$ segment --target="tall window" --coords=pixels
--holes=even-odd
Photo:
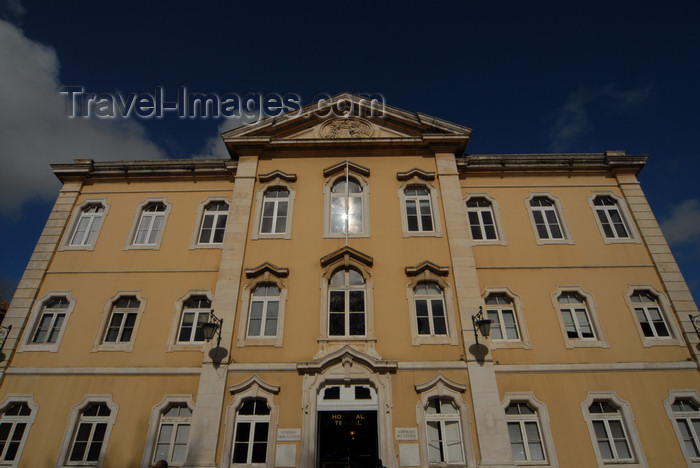
[[[227,220],[229,205],[222,201],[215,201],[206,206],[201,223],[201,227],[198,244],[218,244],[223,243]]]
[[[559,307],[568,339],[593,340],[597,340],[585,299],[575,292],[562,292],[558,298]]]
[[[265,399],[246,399],[237,411],[231,463],[234,465],[243,465],[247,466],[254,463],[265,463],[267,456],[267,450],[270,419],[270,409]]]
[[[113,303],[111,315],[104,336],[104,343],[126,343],[130,342],[140,307],[140,301],[134,296],[123,296]]]
[[[493,340],[519,341],[520,338],[515,311],[512,301],[504,294],[490,294],[485,300],[487,316],[493,321],[491,329],[491,336]]]
[[[632,303],[638,320],[643,333],[645,337],[662,338],[670,338],[671,334],[663,312],[656,297],[650,292],[646,290],[637,290],[629,297]]]
[[[634,460],[634,456],[630,444],[628,434],[619,409],[610,402],[605,400],[594,400],[588,409],[593,430],[600,455],[604,462],[630,462]]]
[[[565,237],[555,203],[547,197],[543,196],[536,196],[529,201],[530,207],[538,237],[543,240],[554,239],[564,239]]]
[[[365,313],[365,283],[363,277],[357,270],[350,268],[340,268],[334,272],[330,280],[329,289],[329,321],[328,335],[333,336],[362,336],[366,334]]]
[[[330,221],[330,234],[358,234],[364,232],[363,223],[363,198],[362,187],[358,181],[353,178],[348,178],[347,184],[345,178],[340,178],[332,185],[331,192],[330,208],[331,212]]]
[[[430,463],[464,463],[464,453],[462,432],[459,413],[457,408],[449,398],[432,398],[425,410],[426,434],[428,445],[428,458]]]
[[[256,286],[251,295],[247,337],[273,337],[277,335],[280,300],[280,290],[275,284],[261,284]]]
[[[161,202],[153,202],[148,204],[143,208],[134,240],[134,245],[157,245],[159,237],[165,217],[166,205]]]
[[[13,402],[4,410],[0,416],[0,465],[13,464],[18,460],[21,452],[20,447],[26,439],[28,432],[28,428],[31,424],[32,420],[32,411],[27,402]]]
[[[180,465],[184,463],[187,449],[187,443],[189,434],[192,412],[186,403],[173,403],[165,411],[161,413],[157,437],[153,453],[152,462],[154,463],[159,460],[165,460],[169,463],[175,465]]]
[[[103,453],[103,446],[106,442],[106,434],[111,421],[110,417],[112,411],[105,402],[91,402],[81,410],[72,439],[68,459],[68,464],[85,465],[92,465],[99,461],[101,453]]]
[[[211,309],[211,301],[205,296],[191,296],[183,305],[182,315],[177,342],[180,343],[200,343],[204,341],[204,337],[202,325],[208,322]]]
[[[262,214],[260,218],[260,234],[281,234],[286,232],[290,193],[289,190],[283,187],[274,187],[266,190],[263,201]]]
[[[86,205],[82,210],[69,244],[71,246],[88,246],[94,244],[96,235],[101,225],[104,211],[104,205],[100,203],[95,203]]]
[[[416,310],[417,330],[419,335],[447,335],[448,331],[443,293],[442,289],[435,283],[431,282],[420,282],[414,289],[414,297]]]
[[[676,398],[672,403],[671,408],[676,425],[678,434],[686,456],[696,462],[700,462],[700,410],[697,404],[689,398]]]
[[[50,344],[57,343],[63,327],[69,306],[69,302],[67,298],[63,296],[53,297],[44,302],[41,314],[31,339],[31,344]]]
[[[430,192],[424,187],[418,186],[411,186],[404,189],[404,199],[406,214],[407,228],[409,232],[430,232],[434,231],[434,225],[432,212]]]
[[[619,239],[626,239],[630,238],[629,231],[622,216],[617,202],[613,197],[600,195],[594,198],[593,203],[595,210],[597,216],[603,231],[606,238]]]
[[[516,462],[541,462],[546,460],[546,457],[537,414],[536,410],[530,406],[527,402],[512,402],[505,408],[508,429],[513,457]]]
[[[498,240],[498,232],[496,227],[494,215],[491,203],[485,198],[481,197],[469,198],[466,203],[471,233],[473,240]]]

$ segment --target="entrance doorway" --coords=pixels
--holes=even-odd
[[[317,431],[317,468],[374,468],[379,455],[377,409],[376,393],[372,387],[360,385],[348,386],[327,386],[319,393]]]

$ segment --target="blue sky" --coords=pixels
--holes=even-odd
[[[469,153],[596,152],[619,149],[651,156],[639,178],[697,301],[700,297],[700,190],[697,179],[700,167],[700,49],[700,2],[591,1],[541,2],[466,1],[462,2],[259,2],[124,2],[0,0],[0,187],[1,259],[0,297],[8,301],[28,261],[59,188],[48,164],[86,156],[98,160],[223,156],[218,134],[235,125],[222,119],[181,119],[169,114],[163,118],[67,119],[65,97],[56,91],[62,86],[80,86],[93,93],[150,93],[159,85],[170,96],[182,85],[195,92],[298,94],[306,105],[317,93],[380,92],[388,105],[429,114],[472,128]]]

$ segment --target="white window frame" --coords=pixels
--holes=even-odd
[[[531,349],[532,347],[525,317],[523,302],[519,295],[515,293],[510,289],[506,287],[492,286],[487,286],[482,294],[484,302],[484,314],[488,314],[489,305],[485,303],[486,298],[490,295],[504,295],[511,303],[514,314],[519,335],[519,340],[505,339],[495,339],[491,335],[491,347],[495,349],[502,348],[512,348]]]
[[[426,269],[420,274],[412,278],[406,285],[406,296],[407,298],[412,339],[412,345],[416,346],[430,344],[441,344],[458,345],[458,334],[456,326],[454,308],[454,299],[452,289],[449,283],[443,278]],[[422,283],[434,283],[441,289],[447,328],[447,334],[443,335],[436,335],[432,334],[428,335],[418,333],[415,287]]]
[[[421,466],[426,467],[435,467],[458,466],[472,468],[476,468],[475,452],[472,442],[470,411],[461,394],[466,391],[467,386],[445,377],[442,373],[438,372],[431,380],[415,386],[419,399],[416,406],[416,418],[419,428],[419,434]],[[427,418],[425,412],[431,400],[436,398],[449,399],[457,409],[462,439],[462,446],[464,461],[460,463],[430,462],[428,452]]]
[[[538,245],[551,244],[573,244],[574,242],[564,215],[563,204],[559,198],[548,192],[531,192],[527,198],[525,198],[525,203],[531,222],[535,239]],[[546,211],[530,206],[531,201],[536,198],[547,198],[552,204],[552,209],[555,213],[563,237],[555,239],[550,237],[546,238],[541,238],[539,234],[534,216],[534,211]],[[547,223],[547,230],[549,235],[549,226]]]
[[[168,341],[167,352],[189,350],[197,350],[201,349],[206,341],[200,342],[191,342],[187,343],[178,341],[182,321],[184,317],[184,304],[193,296],[206,296],[212,304],[214,298],[211,290],[197,289],[187,290],[185,295],[177,299],[174,306],[174,312]]]
[[[438,197],[438,190],[433,184],[420,180],[417,175],[410,180],[405,182],[398,187],[398,195],[400,202],[401,213],[402,233],[403,237],[442,237],[442,229]],[[419,222],[419,230],[415,231],[410,231],[408,227],[407,210],[407,201],[412,200],[421,199],[419,198],[428,199],[430,207],[430,213],[433,226],[433,230],[423,230]],[[427,191],[429,195],[423,196],[406,196],[405,191],[412,188],[420,188]]]
[[[258,175],[258,180],[261,184],[256,191],[256,205],[251,239],[291,239],[294,201],[296,193],[294,182],[296,181],[296,174],[288,174],[280,170],[276,170],[267,174]],[[288,201],[286,225],[284,232],[280,233],[261,233],[260,230],[266,193],[272,188],[281,188],[285,189],[289,192]]]
[[[286,269],[279,269],[275,270],[269,270],[259,275],[256,273],[251,273],[251,270],[246,270],[247,275],[251,276],[256,275],[244,285],[241,296],[240,317],[238,332],[237,347],[252,346],[266,346],[281,347],[283,344],[283,337],[285,313],[288,289],[287,284],[282,280],[286,275]],[[277,332],[275,336],[248,336],[248,328],[250,313],[252,294],[256,287],[265,284],[273,284],[280,290],[277,323]]]
[[[205,216],[207,207],[214,203],[225,203],[229,208],[226,213],[227,217],[227,230],[228,228],[228,216],[230,216],[230,201],[228,198],[220,196],[211,196],[197,205],[196,219],[190,243],[189,249],[222,249],[225,241],[225,233],[223,241],[219,243],[200,243],[199,239]],[[216,212],[220,214],[224,212]]]
[[[226,409],[224,442],[222,451],[221,468],[256,466],[264,466],[271,467],[275,465],[275,451],[276,431],[278,427],[279,413],[279,407],[276,401],[276,396],[279,392],[279,387],[266,383],[255,374],[242,383],[229,387],[230,394],[234,396],[233,400]],[[266,457],[266,462],[262,464],[255,464],[249,465],[232,463],[233,446],[239,410],[245,401],[252,399],[260,399],[266,401],[270,410]]]
[[[22,454],[32,426],[38,413],[39,407],[35,402],[32,394],[8,394],[0,404],[0,423],[24,423],[25,427],[18,447],[14,459],[10,462],[5,461],[0,458],[0,463],[3,467],[8,466],[13,468],[18,466],[21,460]],[[5,416],[4,412],[17,403],[25,403],[31,411],[30,415],[26,416]],[[4,458],[7,443],[0,454]],[[15,434],[13,429],[10,434]]]
[[[581,405],[584,419],[588,427],[590,439],[596,457],[597,463],[599,468],[607,467],[618,464],[623,465],[627,468],[648,468],[648,466],[634,422],[635,420],[629,403],[623,400],[613,391],[594,391],[588,393],[588,397]],[[628,445],[633,458],[632,460],[622,460],[618,461],[612,460],[604,460],[600,452],[593,423],[594,420],[608,419],[616,419],[612,416],[604,416],[590,413],[589,408],[594,401],[606,401],[614,406],[618,409],[618,419],[622,422],[627,438]]]
[[[107,449],[112,428],[116,419],[119,407],[112,400],[112,395],[106,394],[95,394],[93,395],[87,395],[77,404],[71,408],[65,433],[63,438],[55,468],[66,468],[78,466],[89,466],[101,468],[104,462]],[[103,440],[100,454],[97,462],[89,462],[81,463],[69,462],[68,460],[73,444],[73,440],[78,429],[78,425],[81,420],[81,414],[84,409],[92,403],[105,403],[110,410],[110,415],[104,418],[103,422],[108,423]]]
[[[239,347],[248,346],[269,346],[280,347],[283,345],[284,313],[287,296],[287,285],[279,278],[272,276],[268,276],[267,279],[263,278],[257,279],[245,285],[241,299],[241,316],[237,346]],[[253,292],[257,287],[266,284],[275,285],[280,292],[277,321],[277,328],[276,335],[272,336],[248,336],[248,329],[250,318],[250,310],[253,299]]]
[[[373,294],[373,277],[370,268],[356,260],[346,253],[345,255],[332,263],[326,265],[321,278],[321,287],[320,332],[318,340],[324,352],[330,351],[328,343],[335,342],[339,344],[352,343],[363,351],[375,355],[374,345],[376,341],[374,327]],[[365,335],[361,336],[346,335],[342,336],[329,335],[328,331],[329,323],[329,284],[332,274],[339,268],[353,268],[360,272],[365,282]],[[368,345],[363,348],[362,343]]]
[[[467,224],[470,238],[474,244],[481,245],[507,245],[506,238],[500,215],[500,209],[497,198],[492,197],[487,193],[481,193],[469,192],[463,201],[467,212]],[[497,238],[495,239],[474,239],[471,230],[471,223],[468,216],[469,216],[470,208],[465,205],[472,199],[485,199],[490,205],[489,210],[492,216]],[[481,232],[484,236],[483,227],[483,219],[479,216]],[[479,208],[478,211],[481,212],[486,210],[486,208]]]
[[[688,468],[700,468],[700,457],[694,457],[693,454],[689,453],[683,441],[683,435],[677,421],[678,418],[689,419],[700,419],[700,411],[694,414],[686,412],[681,413],[672,411],[672,405],[676,399],[689,399],[700,408],[700,394],[697,389],[670,389],[669,396],[664,402],[664,406],[668,417],[673,427],[678,442]],[[700,433],[695,433],[693,437],[700,450]]]
[[[331,213],[333,196],[332,191],[333,186],[339,182],[344,182],[346,178],[346,162],[343,161],[323,171],[326,178],[324,185],[324,238],[339,238],[352,237],[357,238],[366,237],[370,237],[370,208],[369,204],[370,188],[369,182],[367,178],[369,175],[369,170],[349,161],[347,167],[347,178],[355,180],[359,185],[361,189],[361,194],[356,197],[361,198],[362,214],[362,231],[355,233],[349,233],[341,232],[339,233],[331,232],[331,224],[332,218]]]
[[[671,305],[666,296],[651,285],[639,285],[635,284],[630,286],[624,294],[625,301],[631,314],[641,340],[644,347],[661,346],[686,346],[682,339],[682,334],[672,311]],[[656,304],[669,332],[670,336],[666,337],[653,336],[649,337],[645,335],[640,323],[635,309],[640,307],[647,308],[643,305],[650,305],[653,303],[642,303],[632,302],[631,296],[638,291],[644,291],[652,294],[657,299]]]
[[[101,231],[106,219],[107,214],[110,208],[110,204],[103,198],[92,198],[84,201],[73,208],[71,215],[71,220],[69,224],[69,229],[67,229],[58,250],[60,251],[67,250],[86,250],[90,251],[94,250]],[[83,216],[83,212],[92,205],[101,205],[103,209],[99,217],[100,219],[99,224],[95,230],[94,238],[91,243],[87,244],[73,245],[71,243],[78,227]],[[94,224],[96,216],[90,216],[92,219],[90,226]]]
[[[74,309],[77,300],[72,296],[71,291],[61,291],[55,290],[47,292],[44,296],[36,300],[32,309],[28,323],[18,349],[18,352],[33,351],[40,351],[57,352],[67,327],[70,316]],[[68,301],[68,306],[64,311],[64,318],[55,343],[33,343],[32,340],[43,316],[45,304],[57,297],[65,297]]]
[[[91,352],[102,351],[119,351],[132,352],[136,339],[140,322],[146,306],[146,300],[141,294],[141,290],[120,290],[106,301],[96,337]],[[110,323],[114,304],[123,296],[134,296],[139,302],[139,308],[135,310],[137,314],[129,342],[103,342]]]
[[[532,392],[506,392],[503,400],[501,404],[504,412],[511,403],[520,402],[528,404],[535,411],[535,415],[505,415],[506,423],[510,422],[537,421],[541,440],[546,459],[543,461],[529,461],[515,462],[516,465],[532,466],[533,465],[554,468],[558,468],[558,461],[556,456],[556,452],[550,426],[550,420],[546,405],[541,401],[536,398]]]
[[[602,239],[605,244],[626,243],[641,243],[641,240],[635,228],[632,216],[623,198],[611,192],[593,192],[588,198],[588,203],[591,208],[593,216],[601,234]],[[598,214],[598,210],[602,210],[606,212],[606,217],[609,223],[611,221],[608,212],[612,209],[616,209],[620,217],[627,232],[627,237],[618,237],[615,231],[613,237],[608,237]],[[605,208],[594,204],[597,197],[609,197],[616,203],[615,207]]]
[[[141,463],[141,468],[147,468],[155,465],[156,460],[154,460],[157,439],[160,432],[160,428],[163,414],[172,404],[186,404],[191,411],[194,411],[195,406],[191,395],[167,394],[162,401],[153,407],[150,414],[148,432],[146,443]],[[180,466],[169,461],[169,465],[174,466]]]
[[[137,205],[134,216],[132,220],[124,250],[138,249],[147,250],[158,250],[160,249],[167,222],[172,206],[170,202],[165,198],[158,197],[154,199],[150,197]],[[162,215],[163,219],[154,243],[150,244],[135,244],[136,237],[145,211],[149,205],[161,203],[165,205],[165,210]]]
[[[582,288],[578,286],[559,286],[551,295],[554,308],[558,321],[560,325],[563,338],[567,349],[581,347],[596,347],[609,348],[609,344],[605,335],[593,296]],[[562,293],[576,293],[583,299],[593,332],[595,338],[569,338],[559,302],[559,298]]]

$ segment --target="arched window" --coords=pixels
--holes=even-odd
[[[287,223],[290,193],[288,189],[284,187],[272,187],[265,192],[264,196],[259,230],[260,234],[284,234],[287,230]]]
[[[407,231],[412,232],[434,232],[433,210],[431,204],[431,196],[429,191],[423,186],[410,186],[404,189],[404,201],[406,212]]]
[[[209,321],[209,315],[211,311],[211,302],[207,296],[199,295],[193,295],[183,303],[183,306],[177,342],[181,344],[204,342],[204,337],[202,325]]]
[[[433,282],[420,282],[414,289],[414,298],[416,311],[417,329],[419,335],[448,335],[448,329],[443,292],[439,285]]]
[[[617,202],[612,196],[606,195],[598,195],[593,200],[593,205],[599,222],[605,237],[611,239],[626,239],[630,238],[629,230],[623,217]]]
[[[165,410],[160,413],[160,418],[157,436],[153,450],[152,463],[162,460],[166,460],[169,464],[176,465],[182,465],[185,461],[192,411],[186,402],[177,402],[169,405]]]
[[[577,293],[572,291],[561,292],[558,298],[559,308],[564,324],[568,339],[585,340],[596,340],[596,334],[590,316],[585,299]]]
[[[634,457],[631,449],[627,432],[622,416],[618,408],[610,402],[605,400],[595,400],[589,407],[590,418],[600,455],[603,460],[607,462],[614,462],[633,461]]]
[[[366,332],[366,321],[365,284],[362,274],[353,268],[338,268],[331,276],[328,288],[329,293],[328,300],[328,336],[364,336]]]
[[[249,466],[256,463],[266,463],[270,422],[270,408],[265,399],[259,398],[245,399],[236,412],[231,464],[235,466]]]
[[[459,412],[451,399],[440,397],[430,399],[425,410],[426,438],[428,445],[428,458],[430,463],[464,463],[464,452],[462,431]]]
[[[31,426],[36,416],[36,405],[30,398],[24,397],[28,399],[24,401],[12,401],[4,408],[0,414],[0,462],[3,466],[8,465],[17,466]]]
[[[226,226],[229,206],[225,201],[215,201],[208,204],[205,208],[201,223],[201,227],[198,242],[200,244],[219,244],[223,243]]]
[[[634,307],[635,313],[644,336],[650,338],[670,338],[672,337],[663,311],[657,299],[657,297],[647,290],[636,290],[630,295],[630,300]]]
[[[519,341],[520,337],[515,310],[512,300],[502,293],[492,293],[487,296],[485,300],[487,316],[493,321],[491,328],[491,336],[493,340],[515,341]]]
[[[330,230],[331,234],[355,234],[363,232],[363,192],[361,184],[354,178],[342,178],[338,179],[333,185],[331,189],[331,203]]]
[[[91,464],[100,460],[101,455],[104,451],[103,447],[106,442],[106,435],[108,427],[111,423],[110,417],[112,411],[105,402],[89,402],[80,412],[72,440],[70,452],[68,458],[68,462],[74,464]]]
[[[492,204],[485,197],[473,197],[466,202],[468,217],[472,239],[475,240],[498,240],[498,235]]]
[[[516,462],[542,462],[546,460],[542,437],[536,410],[530,406],[527,402],[512,402],[505,408],[508,429],[513,457]]]
[[[158,244],[163,226],[166,212],[166,205],[162,202],[151,202],[144,206],[141,212],[140,218],[134,241],[134,245],[154,245]]]
[[[80,217],[75,225],[75,228],[69,244],[71,246],[89,246],[94,244],[96,236],[100,229],[105,208],[102,203],[91,203],[81,208]]]
[[[256,286],[251,294],[247,333],[247,337],[273,337],[277,335],[280,300],[280,290],[275,284],[269,283],[264,283]]]

